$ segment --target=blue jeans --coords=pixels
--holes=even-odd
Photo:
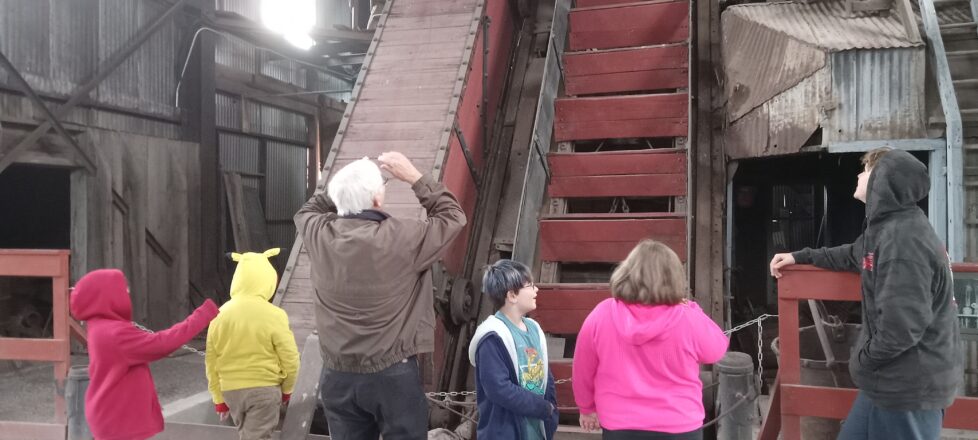
[[[324,368],[321,380],[320,398],[329,427],[329,434],[333,440],[376,440],[382,435],[384,440],[415,440],[427,438],[428,418],[428,405],[423,390],[416,355],[376,373],[362,374],[341,372]]]
[[[885,409],[875,405],[864,393],[860,391],[846,419],[843,423],[838,440],[874,440],[878,439],[893,440],[939,440],[944,414],[944,410],[897,411]]]

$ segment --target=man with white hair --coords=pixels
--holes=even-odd
[[[311,277],[316,294],[315,314],[324,363],[320,394],[331,436],[334,440],[363,439],[377,440],[380,435],[386,440],[427,438],[427,404],[423,391],[416,354],[433,352],[435,319],[430,268],[467,222],[456,198],[429,174],[421,174],[401,152],[387,152],[379,156],[380,168],[367,158],[356,161],[339,170],[328,183],[327,194],[318,191],[296,214],[295,222],[312,263]],[[427,220],[395,218],[380,210],[384,204],[385,186],[381,168],[410,185],[427,213]]]

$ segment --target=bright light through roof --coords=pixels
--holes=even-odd
[[[315,41],[308,35],[315,25],[316,21],[316,7],[315,0],[261,0],[261,17],[263,25],[275,32],[283,35],[288,42],[299,48],[306,50],[315,45]]]

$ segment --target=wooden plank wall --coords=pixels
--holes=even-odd
[[[86,235],[86,249],[73,249],[73,258],[85,258],[84,271],[105,267],[122,268],[129,279],[133,302],[134,319],[154,329],[164,328],[183,318],[190,310],[190,229],[198,228],[199,202],[199,177],[196,170],[197,144],[89,128],[86,137],[98,159],[99,167],[96,176],[77,177],[72,180],[83,184],[85,188],[74,188],[72,196],[85,196],[86,224],[74,222],[85,229],[72,232]]]

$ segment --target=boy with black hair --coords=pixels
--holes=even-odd
[[[546,340],[540,325],[525,315],[536,308],[537,288],[534,284],[529,269],[520,262],[504,259],[488,267],[483,277],[483,291],[492,301],[498,311],[480,324],[469,346],[470,361],[476,369],[477,404],[480,415],[476,436],[481,439],[511,439],[552,440],[557,427],[557,413],[554,378],[549,369]]]

